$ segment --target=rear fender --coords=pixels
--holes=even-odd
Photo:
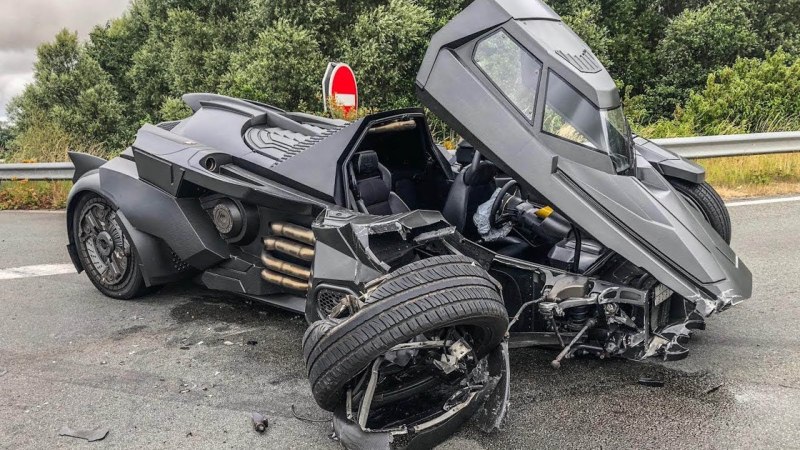
[[[180,260],[173,257],[171,250],[162,240],[157,237],[142,231],[133,225],[114,197],[101,187],[100,174],[98,168],[82,173],[80,178],[74,184],[67,201],[67,207],[68,253],[79,274],[84,268],[78,256],[73,230],[73,220],[77,204],[84,195],[92,193],[105,197],[117,206],[117,214],[135,248],[144,280],[147,286],[158,285],[183,278],[189,274]]]

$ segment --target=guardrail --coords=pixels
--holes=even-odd
[[[678,138],[658,139],[652,140],[656,144],[686,158],[697,159],[719,157],[743,156],[767,154],[800,152],[800,132],[777,132],[775,133],[766,133]]]
[[[29,180],[71,180],[74,172],[74,166],[68,162],[60,163],[39,163],[27,164],[23,163],[15,164],[0,164],[0,180],[28,179]]]
[[[767,133],[679,138],[655,139],[651,141],[685,158],[696,159],[737,156],[800,152],[800,132],[780,132],[776,133]],[[26,179],[31,180],[71,180],[74,170],[72,163],[34,163],[32,164],[0,164],[0,180]]]

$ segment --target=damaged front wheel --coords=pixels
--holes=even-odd
[[[439,428],[452,431],[471,415],[507,376],[504,355],[498,352],[508,325],[507,313],[496,282],[469,258],[457,256],[440,256],[416,262],[395,271],[368,296],[365,307],[344,320],[326,319],[313,323],[304,337],[303,350],[313,395],[322,408],[336,412],[336,430],[346,445],[348,436],[358,442],[379,440],[382,446],[403,447],[424,441],[428,445],[450,434],[432,432]]]

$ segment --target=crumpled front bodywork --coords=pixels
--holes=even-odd
[[[315,285],[326,284],[345,286],[354,292],[361,292],[366,284],[374,281],[383,275],[404,264],[414,257],[414,249],[430,243],[441,242],[442,239],[455,233],[454,227],[447,223],[439,212],[420,210],[388,216],[374,216],[361,214],[338,208],[331,208],[322,213],[312,226],[316,239],[313,281]]]
[[[539,1],[477,0],[434,36],[416,80],[419,95],[423,102],[504,171],[518,181],[524,190],[539,194],[573,223],[683,297],[697,303],[699,315],[707,316],[751,295],[752,276],[744,264],[710,226],[689,207],[656,169],[643,156],[636,157],[634,174],[617,174],[607,154],[575,144],[543,131],[544,100],[549,74],[554,72],[600,109],[620,107],[619,95],[610,76],[599,64],[589,48],[545,5]],[[532,120],[527,119],[474,62],[477,43],[500,29],[543,64],[538,84],[538,98]],[[580,55],[581,60],[597,63],[580,66],[570,55]]]

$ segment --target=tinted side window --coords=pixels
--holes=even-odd
[[[481,40],[476,46],[474,57],[474,62],[496,86],[523,114],[530,121],[533,117],[536,99],[536,93],[542,68],[542,64],[515,41],[505,32],[501,30]]]

